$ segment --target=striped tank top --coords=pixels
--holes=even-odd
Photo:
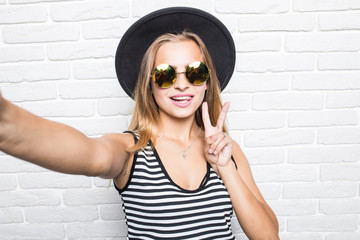
[[[216,239],[220,240],[235,239],[231,230],[232,205],[227,191],[222,181],[208,163],[207,166],[207,173],[200,186],[197,190],[187,190],[183,189],[174,183],[166,171],[155,149],[151,147],[151,140],[146,147],[135,154],[129,180],[123,189],[116,188],[120,193],[123,203],[123,210],[125,214],[128,228],[128,239],[132,240],[137,239],[154,239],[158,240],[165,239]]]

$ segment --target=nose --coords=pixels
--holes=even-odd
[[[178,72],[176,78],[176,80],[174,84],[174,87],[178,89],[183,90],[187,89],[190,85],[189,81],[186,78],[185,72]]]

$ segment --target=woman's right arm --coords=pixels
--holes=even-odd
[[[112,134],[104,136],[100,138],[90,138],[73,128],[63,124],[47,120],[37,116],[11,103],[3,98],[0,91],[0,150],[8,154],[24,160],[55,171],[72,174],[80,174],[90,176],[98,176],[106,178],[113,178],[120,174],[124,169],[126,161],[129,157],[129,153],[125,149],[129,143],[133,142],[132,137],[127,134]]]

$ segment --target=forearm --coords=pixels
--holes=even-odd
[[[261,202],[255,196],[250,190],[237,171],[233,162],[230,162],[228,166],[222,167],[218,167],[218,171],[229,193],[235,213],[240,224],[247,236],[251,239],[279,239],[278,234],[278,223],[276,218],[271,209]]]
[[[97,175],[91,172],[91,158],[94,152],[94,141],[88,138],[77,130],[65,125],[44,119],[28,112],[3,99],[0,106],[0,150],[16,157],[33,163],[55,171],[67,173],[91,175]]]

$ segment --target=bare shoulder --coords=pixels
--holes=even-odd
[[[100,162],[104,164],[106,169],[101,176],[103,178],[115,178],[120,175],[121,175],[128,169],[129,161],[132,155],[128,150],[130,148],[134,146],[135,142],[132,134],[128,133],[111,133],[95,139],[95,141],[99,142],[103,147],[104,151],[101,151],[100,156]]]
[[[114,144],[121,149],[127,149],[133,147],[135,144],[134,136],[130,133],[110,133],[112,134],[107,134],[97,139],[100,141],[102,141],[110,143],[110,144]]]
[[[233,156],[235,160],[237,165],[239,166],[244,165],[248,166],[249,164],[247,159],[241,148],[238,143],[234,140],[232,140],[233,152]]]

